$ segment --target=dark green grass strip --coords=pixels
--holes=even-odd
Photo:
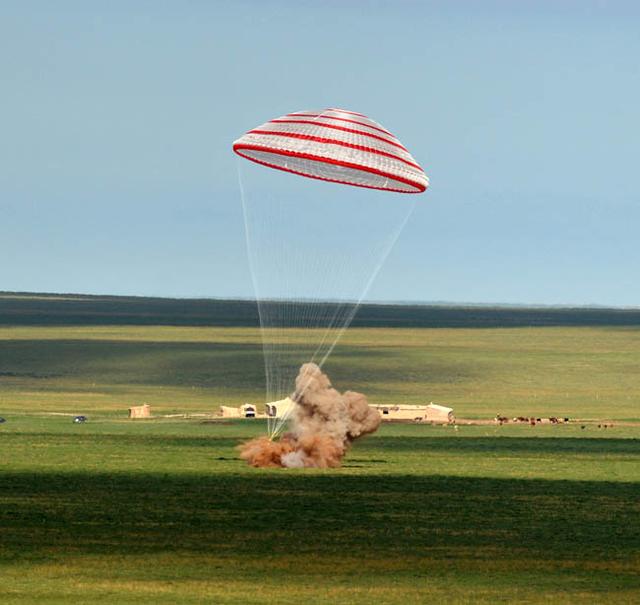
[[[634,559],[640,547],[640,490],[638,484],[622,483],[496,479],[398,475],[376,476],[288,475],[256,472],[245,476],[225,475],[102,474],[81,472],[56,474],[5,473],[1,476],[2,492],[0,514],[2,560],[7,563],[21,559],[57,558],[70,554],[141,554],[158,552],[195,553],[210,552],[231,557],[268,557],[312,554],[319,558],[344,554],[370,559],[390,557],[457,559],[468,550],[475,557],[508,557],[515,552],[552,563],[568,559],[575,561],[621,562]],[[640,587],[640,578],[627,580]]]
[[[9,293],[0,293],[0,325],[165,325],[188,326],[257,326],[259,322],[256,302],[249,300],[197,299],[177,299],[134,297]],[[362,327],[498,327],[539,326],[640,326],[640,309],[582,308],[536,308],[473,306],[448,306],[409,304],[365,304],[360,307],[352,325]],[[334,303],[320,303],[328,316],[332,316]]]

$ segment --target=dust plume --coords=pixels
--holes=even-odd
[[[350,391],[342,393],[333,388],[327,375],[314,363],[306,363],[301,367],[295,382],[295,391],[290,398],[297,403],[291,417],[290,430],[277,442],[263,436],[240,445],[240,457],[255,467],[313,467],[324,468],[340,466],[343,457],[354,440],[377,429],[381,421],[380,413],[369,406],[366,397],[362,394]]]

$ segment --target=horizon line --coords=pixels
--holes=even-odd
[[[611,305],[596,303],[525,303],[454,301],[440,300],[430,301],[406,299],[402,300],[363,300],[359,302],[352,299],[318,299],[300,298],[292,299],[273,297],[258,299],[254,297],[239,296],[176,296],[132,294],[112,294],[89,292],[45,292],[0,290],[0,297],[49,297],[58,298],[65,297],[88,298],[125,298],[185,301],[234,301],[259,304],[263,303],[286,302],[301,304],[353,304],[375,306],[412,306],[427,307],[498,308],[557,309],[571,309],[630,310],[640,310],[640,305]]]

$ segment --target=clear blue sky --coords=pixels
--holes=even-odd
[[[368,114],[394,132],[425,168],[432,182],[368,297],[379,300],[399,300],[640,305],[640,184],[640,11],[633,2],[449,2],[185,1],[21,2],[0,2],[0,290],[13,290],[183,296],[251,296],[235,161],[229,144],[246,130],[285,112],[336,105]]]

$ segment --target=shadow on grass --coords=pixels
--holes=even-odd
[[[262,344],[255,343],[139,342],[96,340],[35,340],[0,340],[0,367],[5,375],[25,379],[46,378],[90,380],[99,383],[126,384],[139,384],[159,386],[190,386],[207,387],[222,384],[230,388],[244,387],[248,384],[262,385],[264,381],[264,368]]]
[[[90,381],[100,384],[125,384],[176,387],[218,387],[224,385],[225,389],[264,388],[264,361],[262,343],[257,340],[251,343],[205,342],[151,342],[73,339],[47,340],[31,339],[27,340],[0,340],[0,377],[38,381],[38,389],[46,379],[56,379],[64,389],[65,379]],[[352,387],[352,364],[355,358],[362,367],[370,359],[388,360],[401,354],[398,350],[342,346],[337,361],[329,367],[337,385],[341,382]],[[467,364],[443,362],[437,359],[420,359],[420,371],[431,380],[447,383],[454,383],[469,380],[478,371]],[[387,384],[407,380],[410,373],[416,370],[415,366],[406,362],[377,367],[371,374],[361,373],[360,379],[364,386],[375,385],[379,391]],[[299,345],[294,347],[280,347],[278,363],[295,367],[312,357],[315,347]]]
[[[215,474],[187,475],[73,473],[58,474],[6,473],[1,476],[0,513],[0,557],[6,562],[83,554],[214,553],[218,556],[268,557],[277,555],[352,556],[367,558],[428,557],[449,560],[467,548],[475,559],[491,559],[498,551],[547,560],[630,562],[640,549],[640,526],[638,522],[639,485],[620,483],[411,476],[340,476],[317,473],[248,471],[242,475]]]
[[[411,452],[440,453],[445,454],[455,453],[481,455],[497,454],[515,456],[522,454],[612,455],[635,456],[640,460],[640,440],[627,438],[531,437],[440,437],[399,435],[401,436],[371,436],[360,442],[357,448],[347,460],[355,463],[365,461],[357,456],[375,447],[376,462],[384,462],[380,457],[386,453]],[[162,433],[143,435],[139,433],[119,434],[108,433],[100,434],[74,432],[75,426],[64,433],[54,433],[43,431],[24,431],[2,434],[3,441],[7,446],[12,440],[19,444],[26,439],[47,439],[50,444],[61,443],[90,447],[97,444],[124,447],[142,444],[165,448],[234,447],[244,440],[265,432],[256,427],[256,433],[246,433],[242,436],[234,435],[218,435],[178,436]],[[236,430],[238,423],[214,423],[216,431],[227,428],[231,431]]]

